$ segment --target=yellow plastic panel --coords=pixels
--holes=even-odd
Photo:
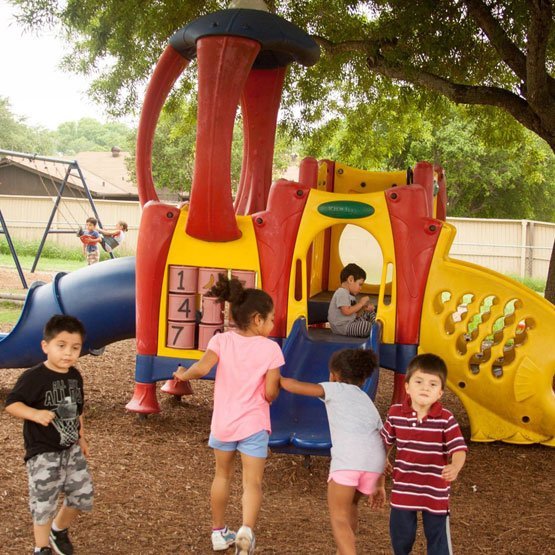
[[[257,272],[257,287],[262,289],[258,250],[251,216],[237,216],[237,223],[242,235],[239,239],[229,242],[208,242],[191,237],[185,233],[185,229],[189,207],[185,206],[181,211],[169,251],[166,266],[162,288],[159,318],[158,351],[158,356],[177,357],[192,359],[199,359],[204,351],[177,349],[166,346],[167,301],[168,297],[168,265],[178,265],[225,268],[247,270]]]
[[[446,361],[448,368],[448,386],[459,396],[469,416],[473,441],[485,442],[498,440],[519,444],[540,443],[555,447],[555,396],[553,390],[553,379],[555,372],[555,309],[553,305],[531,290],[500,274],[466,262],[449,259],[448,252],[455,235],[455,228],[448,224],[444,224],[432,263],[423,306],[420,337],[420,351],[436,353]]]
[[[311,264],[310,287],[310,296],[315,295],[322,291],[322,279],[324,255],[325,237],[325,232],[320,232],[314,239],[312,246],[312,259]]]
[[[382,283],[385,283],[385,275],[388,264],[392,264],[394,271],[391,301],[388,305],[383,304],[384,287],[380,289],[378,301],[378,318],[383,324],[383,341],[387,343],[393,343],[395,332],[396,299],[395,276],[395,265],[393,239],[385,197],[382,192],[353,196],[354,195],[331,193],[312,189],[309,194],[299,229],[294,251],[289,289],[289,299],[287,319],[287,334],[298,317],[307,317],[307,305],[306,258],[308,249],[315,237],[328,227],[341,223],[347,223],[359,226],[371,233],[377,241],[383,253],[383,262]],[[318,207],[325,203],[339,201],[355,201],[369,205],[374,208],[374,213],[368,216],[349,220],[323,215],[318,211]],[[300,261],[303,275],[302,284],[302,299],[295,299],[295,273],[298,261]]]
[[[381,191],[388,189],[394,185],[399,186],[406,186],[406,171],[401,171],[383,172],[362,170],[350,167],[340,163],[336,162],[335,166],[334,187],[334,192],[339,193],[357,193],[366,194]]]

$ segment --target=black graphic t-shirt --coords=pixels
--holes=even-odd
[[[84,397],[82,376],[76,368],[71,367],[67,373],[61,373],[48,369],[43,363],[24,372],[19,378],[6,400],[6,406],[16,402],[21,402],[30,407],[40,410],[48,410],[56,413],[56,418],[46,427],[28,420],[24,420],[23,430],[26,460],[40,453],[60,451],[65,450],[78,441],[79,437],[79,417],[83,410]]]

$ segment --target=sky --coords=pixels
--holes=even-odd
[[[90,80],[83,76],[65,72],[58,67],[69,46],[56,36],[56,30],[26,31],[16,22],[14,16],[16,9],[4,0],[0,0],[0,50],[2,57],[0,84],[0,96],[9,98],[12,114],[25,118],[25,124],[54,129],[62,122],[79,120],[83,117],[92,117],[105,123],[106,118],[101,107],[86,98],[86,93]]]

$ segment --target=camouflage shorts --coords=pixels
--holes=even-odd
[[[93,501],[93,486],[86,460],[78,444],[74,445],[68,449],[60,452],[51,452],[39,454],[31,458],[26,462],[29,482],[29,502],[34,524],[46,524],[55,516],[59,495],[63,492],[65,496],[64,505],[84,511],[91,511]]]
[[[100,257],[100,253],[98,249],[97,249],[92,252],[87,252],[86,254],[87,262],[88,266],[99,262]]]

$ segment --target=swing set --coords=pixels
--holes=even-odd
[[[33,273],[38,265],[48,234],[72,234],[79,235],[80,223],[64,200],[64,190],[69,189],[68,182],[71,177],[79,179],[83,188],[82,192],[79,188],[73,189],[80,195],[74,198],[87,199],[93,214],[102,229],[102,224],[89,188],[81,168],[76,160],[67,160],[34,154],[17,152],[0,149],[0,154],[12,157],[25,159],[32,163],[47,196],[52,198],[53,206],[45,229],[42,236],[31,270]],[[57,212],[65,222],[65,227],[52,229],[52,225]],[[20,266],[12,241],[8,239],[14,260],[19,272]],[[54,165],[40,169],[38,165],[39,160]],[[51,184],[50,191],[43,177],[46,172],[49,176]],[[90,215],[79,202],[79,206],[84,215],[83,222]],[[5,233],[7,227],[2,217],[1,224],[7,239],[10,235]],[[51,191],[56,191],[56,197],[52,196]],[[57,179],[53,175],[52,169],[54,169]],[[114,254],[110,252],[110,257],[114,259]],[[61,168],[66,168],[61,172]]]

